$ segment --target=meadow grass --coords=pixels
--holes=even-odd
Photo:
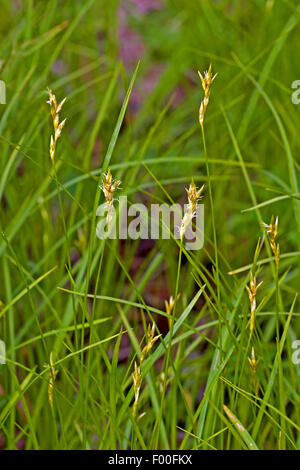
[[[0,302],[0,339],[6,342],[6,364],[0,365],[0,449],[300,449],[300,365],[292,363],[293,342],[300,339],[300,304],[298,296],[300,280],[299,108],[291,102],[292,82],[300,78],[299,47],[300,9],[297,1],[233,0],[163,0],[145,15],[136,7],[140,2],[109,0],[22,2],[0,0],[0,79],[6,83],[6,105],[0,105]],[[204,184],[205,238],[203,250],[187,251],[183,240],[101,240],[96,237],[97,207],[106,200],[110,206],[119,195],[127,195],[130,202],[186,204],[186,187],[196,192]],[[199,108],[206,97],[199,75],[212,64],[216,74],[199,126]],[[56,95],[56,107],[67,97],[60,112],[61,128],[49,106],[47,88]]]

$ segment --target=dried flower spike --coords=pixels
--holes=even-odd
[[[197,201],[199,200],[204,189],[204,185],[198,190],[193,180],[192,179],[191,185],[190,183],[189,189],[186,189],[188,196],[188,204],[183,218],[181,222],[179,231],[180,235],[180,240],[183,241],[186,230],[192,220],[196,215],[196,211]]]
[[[64,98],[58,106],[57,102],[56,97],[48,87],[47,92],[48,90],[49,99],[47,102],[50,106],[53,123],[54,131],[54,138],[51,134],[50,145],[50,157],[53,164],[55,159],[55,154],[56,144],[60,136],[66,121],[66,119],[59,123],[59,114],[67,98]]]
[[[204,92],[204,98],[201,103],[199,111],[199,122],[202,128],[203,128],[204,118],[205,112],[209,102],[210,92],[211,86],[213,82],[217,75],[216,73],[213,77],[212,72],[212,66],[210,65],[208,70],[204,72],[204,76],[198,71],[199,76],[201,80],[202,85]]]
[[[113,195],[116,190],[117,190],[121,183],[121,181],[119,180],[113,181],[112,175],[110,170],[109,168],[106,174],[105,174],[103,178],[103,182],[101,188],[104,194],[106,202],[107,214],[106,222],[107,226],[108,227],[112,220],[113,216],[113,202],[114,200]]]
[[[279,244],[276,244],[276,240],[278,232],[278,218],[277,216],[275,222],[273,215],[271,218],[270,224],[263,223],[263,225],[267,230],[269,240],[272,251],[275,257],[275,262],[277,267],[279,266],[280,254],[280,249]]]
[[[251,311],[250,316],[250,337],[251,339],[254,329],[255,325],[256,307],[256,295],[257,291],[262,284],[263,281],[261,282],[257,285],[256,281],[256,277],[253,276],[252,271],[250,274],[250,282],[249,286],[246,286],[247,289],[250,302]]]

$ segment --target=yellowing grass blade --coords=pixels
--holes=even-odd
[[[238,419],[230,410],[226,405],[223,405],[224,410],[227,415],[232,423],[233,423],[239,434],[250,450],[259,450],[256,444],[248,432],[241,423]]]

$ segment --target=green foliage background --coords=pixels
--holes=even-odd
[[[0,335],[7,347],[6,365],[0,365],[0,444],[1,448],[52,449],[212,449],[300,449],[300,366],[292,363],[292,341],[300,339],[299,316],[300,216],[299,187],[299,107],[291,103],[292,81],[300,79],[299,44],[300,8],[296,0],[188,0],[165,0],[144,15],[136,9],[135,2],[111,0],[18,1],[0,0],[0,79],[6,82],[8,104],[0,106],[0,262]],[[103,198],[98,187],[108,166],[123,185],[120,193],[133,202],[186,202],[185,189],[193,177],[198,186],[205,184],[205,249],[187,254],[174,239],[147,243],[139,241],[101,241],[95,238],[96,208]],[[211,205],[198,111],[203,94],[197,71],[204,71],[211,62],[217,74],[204,123],[214,206],[217,246],[213,239]],[[133,365],[145,343],[146,322],[155,319],[157,332],[162,334],[149,353],[142,369],[143,380],[138,407],[140,417],[131,415],[134,395],[132,379]],[[68,96],[60,116],[68,119],[57,147],[55,168],[49,157],[49,144],[52,128],[46,91],[48,85],[60,100]],[[279,217],[280,264],[277,284],[274,260],[267,239],[253,268],[257,243],[272,215]],[[251,267],[263,284],[257,295],[256,330],[249,341],[249,301],[246,288]],[[259,362],[256,378],[260,390],[256,397],[248,359],[253,345]],[[50,352],[57,371],[53,390],[53,408],[48,401]],[[173,320],[166,318],[164,300],[180,292]],[[223,410],[224,403],[242,424],[242,429]],[[220,263],[216,267],[216,248]]]

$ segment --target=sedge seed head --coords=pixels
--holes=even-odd
[[[142,351],[140,361],[140,366],[143,363],[147,355],[150,351],[152,348],[154,344],[159,338],[161,335],[154,336],[155,332],[155,325],[153,322],[152,328],[149,323],[147,332],[146,337],[147,335],[147,342]]]
[[[181,223],[179,229],[180,240],[183,241],[185,234],[187,228],[192,220],[196,215],[196,208],[198,200],[201,198],[201,195],[204,189],[204,185],[199,189],[198,190],[192,178],[192,181],[189,187],[186,191],[188,195],[188,204],[184,216],[181,221]]]
[[[259,360],[256,360],[255,356],[255,352],[254,347],[252,347],[251,354],[251,358],[248,358],[248,360],[250,364],[251,370],[252,368],[253,373],[257,373],[256,372],[259,362]]]
[[[276,243],[276,241],[278,233],[278,216],[274,221],[274,217],[272,215],[271,219],[270,224],[263,223],[264,228],[265,227],[268,234],[269,242],[273,253],[275,258],[275,262],[277,267],[279,266],[280,254],[280,249],[279,244]]]
[[[50,110],[52,118],[54,131],[54,138],[51,134],[49,150],[50,156],[52,163],[54,163],[55,157],[56,144],[61,135],[64,126],[67,119],[64,119],[61,123],[59,120],[59,114],[66,100],[66,98],[63,99],[59,105],[57,102],[55,94],[48,88],[47,90],[49,98],[47,102],[50,106]]]
[[[202,75],[200,71],[198,71],[199,76],[201,80],[202,86],[205,93],[207,93],[210,89],[211,86],[217,75],[218,74],[213,75],[212,72],[212,66],[211,63],[207,71],[205,71],[203,75]]]
[[[250,338],[251,338],[255,327],[256,307],[256,295],[259,288],[262,285],[263,281],[261,281],[258,285],[257,283],[256,278],[250,271],[250,281],[249,286],[246,286],[249,298],[251,311],[250,312]]]
[[[210,65],[208,70],[204,72],[203,76],[198,70],[198,73],[201,80],[202,87],[204,91],[204,98],[201,103],[200,105],[199,112],[199,122],[202,128],[203,128],[205,112],[209,102],[210,93],[211,89],[211,86],[217,75],[217,74],[213,75],[212,72],[212,65]]]
[[[134,388],[134,392],[135,398],[133,408],[133,414],[135,417],[137,410],[139,397],[141,385],[142,383],[142,377],[140,369],[140,368],[135,361],[134,366],[134,371],[132,375],[133,379]]]
[[[263,225],[267,230],[267,232],[271,238],[275,240],[277,236],[278,232],[278,215],[275,220],[274,222],[274,216],[272,216],[271,219],[270,224],[263,223]]]
[[[100,187],[104,194],[106,202],[107,213],[106,222],[107,227],[109,226],[113,218],[113,209],[114,193],[119,187],[122,181],[118,180],[113,180],[112,174],[110,169],[109,168],[106,174],[104,174],[101,187]]]
[[[250,274],[250,281],[249,286],[246,286],[248,291],[249,298],[251,301],[251,298],[255,297],[258,290],[261,285],[262,285],[263,281],[261,281],[258,285],[255,275],[254,277],[252,271]]]
[[[45,365],[49,370],[49,375],[48,394],[48,398],[50,406],[53,407],[53,396],[54,384],[58,371],[56,370],[55,369],[53,358],[53,354],[52,352],[50,353],[49,364]]]
[[[113,195],[114,193],[118,188],[121,184],[121,180],[117,180],[113,181],[113,180],[110,168],[107,172],[103,177],[103,180],[101,188],[104,194],[107,203],[109,203],[114,200],[113,199]]]
[[[193,179],[190,185],[188,190],[187,188],[186,191],[188,195],[188,201],[191,206],[193,210],[193,212],[195,211],[197,202],[198,202],[204,189],[204,185],[198,190],[194,182],[194,180]]]
[[[174,296],[170,296],[169,301],[165,300],[165,309],[167,314],[170,315],[171,315],[174,307],[175,301],[173,297]]]

